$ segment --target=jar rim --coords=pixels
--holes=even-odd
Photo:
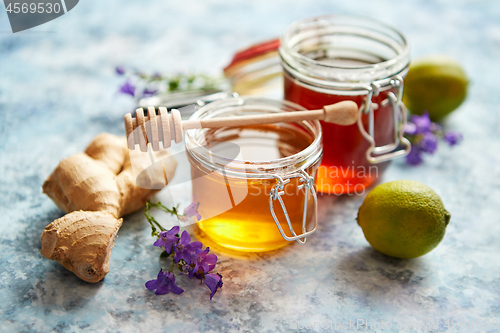
[[[297,71],[300,77],[301,67],[317,67],[316,75],[322,71],[326,73],[329,70],[342,71],[345,75],[346,79],[339,79],[337,76],[333,77],[321,77],[312,81],[334,81],[348,85],[356,84],[352,79],[353,75],[368,72],[370,73],[363,77],[368,77],[371,79],[359,80],[358,83],[363,81],[370,83],[374,81],[386,79],[393,75],[401,74],[408,67],[410,59],[410,47],[407,39],[401,31],[385,23],[367,16],[351,15],[324,15],[297,21],[291,24],[285,31],[281,37],[280,49],[280,55],[284,63],[286,64],[285,69],[293,72]],[[364,37],[368,40],[377,41],[375,37],[382,37],[398,46],[398,50],[394,50],[396,55],[384,61],[372,63],[362,64],[355,66],[345,66],[338,64],[319,61],[302,54],[293,48],[294,45],[290,45],[293,38],[303,30],[307,28],[324,28],[327,27],[344,28],[342,33],[346,34],[350,31],[354,36],[361,37],[361,33],[365,33]],[[378,40],[383,45],[382,41]]]
[[[201,133],[202,129],[193,129],[187,130],[185,138],[186,152],[197,161],[208,167],[218,170],[224,169],[224,172],[234,176],[255,177],[266,177],[270,174],[286,174],[295,172],[301,169],[306,169],[317,161],[322,155],[322,130],[319,121],[314,120],[300,122],[302,127],[311,131],[310,134],[314,135],[314,139],[306,148],[295,154],[285,157],[267,161],[235,159],[231,159],[217,154],[211,151],[199,141],[198,137]],[[232,112],[256,110],[268,113],[273,112],[289,112],[305,110],[305,108],[295,103],[283,100],[279,100],[263,98],[231,97],[210,103],[202,107],[191,116],[189,120],[197,120],[213,118],[225,114]]]

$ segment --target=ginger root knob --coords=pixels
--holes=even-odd
[[[41,252],[45,257],[57,261],[80,278],[85,281],[94,283],[99,281],[109,272],[110,262],[110,256],[115,237],[122,223],[122,219],[116,219],[111,213],[96,211],[74,211],[61,218],[54,221],[46,227],[41,236],[42,247]]]

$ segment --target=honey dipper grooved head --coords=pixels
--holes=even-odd
[[[138,143],[142,152],[147,152],[147,143],[151,143],[154,151],[158,151],[160,141],[165,149],[171,146],[171,141],[178,143],[182,141],[182,121],[180,112],[173,108],[169,114],[165,107],[159,107],[157,116],[154,107],[148,107],[146,115],[144,108],[138,108],[135,112],[135,118],[129,113],[124,116],[125,129],[128,142],[128,148],[133,151]]]

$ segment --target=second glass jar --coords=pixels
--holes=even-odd
[[[379,178],[387,165],[387,161],[394,157],[403,155],[409,151],[409,143],[401,137],[404,123],[404,107],[401,101],[404,77],[407,73],[410,59],[408,43],[404,35],[394,28],[369,18],[346,16],[322,16],[296,22],[289,27],[282,36],[280,50],[284,75],[284,98],[308,109],[319,109],[326,105],[345,100],[353,100],[363,111],[357,125],[339,126],[334,124],[322,123],[324,141],[324,155],[322,164],[318,171],[316,186],[319,192],[341,194],[360,192]],[[401,142],[407,147],[402,151],[398,151]]]

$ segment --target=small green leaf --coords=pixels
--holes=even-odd
[[[178,90],[179,86],[179,80],[177,79],[173,79],[168,82],[169,87],[169,91],[173,91]]]

